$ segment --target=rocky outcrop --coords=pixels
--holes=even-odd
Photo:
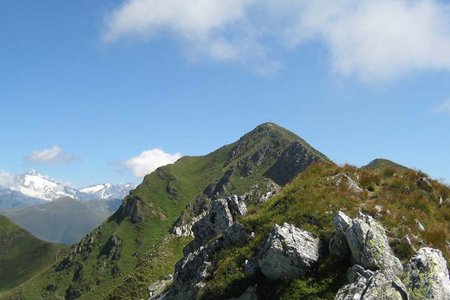
[[[105,255],[111,260],[117,260],[120,258],[121,252],[122,242],[119,237],[118,237],[114,234],[113,234],[104,246],[101,252],[101,255]]]
[[[128,218],[132,223],[138,223],[142,221],[143,217],[140,211],[140,207],[143,205],[143,201],[140,197],[133,195],[128,195],[123,201],[123,202],[118,211],[118,215],[121,221]]]
[[[263,245],[260,254],[258,261],[260,268],[264,275],[273,280],[287,280],[302,276],[310,269],[318,264],[320,253],[320,240],[314,237],[309,233],[284,222],[284,226],[275,225]]]
[[[435,299],[450,299],[450,284],[449,275],[446,262],[440,250],[429,248],[422,248],[412,257],[406,268],[407,277],[406,282],[408,288],[410,292],[410,300]]]
[[[211,200],[203,195],[202,195],[198,197],[197,196],[196,200],[190,203],[183,212],[171,230],[171,233],[177,236],[188,237],[195,237],[194,233],[192,230],[192,226],[205,216],[211,208]]]
[[[175,272],[174,281],[164,299],[196,299],[197,293],[204,287],[204,283],[210,274],[209,273],[209,269],[212,263],[211,261],[217,250],[224,246],[221,240],[216,240],[209,243],[205,246],[201,246],[196,250],[188,254],[180,261],[175,265]]]
[[[352,220],[342,212],[338,212],[335,216],[333,221],[336,231],[334,240],[338,239],[340,244],[343,244],[342,235],[345,235],[348,246],[351,252],[353,261],[366,269],[375,270],[388,270],[394,274],[399,275],[404,271],[399,259],[395,257],[389,245],[387,236],[383,227],[370,216],[360,213],[358,217]],[[345,244],[339,247],[333,244],[331,248],[338,248],[340,251],[333,250],[334,253],[344,253]]]
[[[194,233],[195,239],[183,249],[185,257],[177,263],[175,269],[175,274],[173,283],[166,294],[164,299],[195,299],[198,293],[204,285],[205,280],[209,277],[209,272],[213,257],[217,250],[230,245],[234,245],[243,246],[247,241],[249,236],[246,230],[242,224],[236,222],[236,217],[247,214],[247,209],[244,197],[233,196],[226,199],[220,199],[212,201],[210,210],[198,221],[192,227],[192,232]],[[223,237],[217,239],[221,234]]]
[[[330,161],[327,157],[321,153],[313,149],[303,141],[297,140],[293,140],[289,145],[281,154],[276,163],[264,174],[273,180],[273,181],[282,186],[289,182],[313,163],[324,161]]]
[[[350,250],[353,262],[357,263],[348,270],[348,284],[341,288],[337,294],[335,300],[357,300],[396,299],[401,300],[450,299],[450,281],[446,262],[442,255],[441,251],[430,248],[422,248],[412,257],[406,268],[406,276],[403,272],[403,268],[398,259],[394,256],[389,244],[383,227],[370,216],[361,214],[353,220],[343,213],[339,212],[335,214],[333,222],[336,232],[330,244],[330,252],[334,254],[343,255],[347,246]],[[342,245],[344,235],[347,245]],[[399,278],[406,278],[404,285]]]
[[[171,233],[177,236],[182,237],[195,237],[194,233],[192,229],[193,225],[199,221],[208,214],[206,213],[208,212],[204,212],[199,215],[195,217],[192,218],[190,222],[176,226],[172,227]]]
[[[399,278],[395,275],[391,273],[383,271],[379,271],[373,272],[364,270],[361,266],[358,268],[352,268],[352,276],[353,282],[341,288],[336,295],[335,300],[408,300],[408,294],[405,287]]]
[[[221,199],[213,201],[212,204],[211,209],[205,216],[192,226],[192,230],[195,236],[196,242],[197,244],[201,244],[217,236],[217,235],[225,233],[234,223],[234,219],[238,216],[243,216],[248,212],[243,197],[234,196],[226,199]]]
[[[160,298],[160,297],[164,292],[167,287],[171,284],[173,280],[173,275],[169,275],[164,278],[164,279],[156,281],[149,285],[147,289],[149,294],[149,298],[146,300],[155,300]]]
[[[355,180],[354,180],[349,176],[348,175],[343,173],[338,174],[327,178],[327,180],[334,182],[334,184],[338,187],[344,185],[348,191],[355,193],[360,193],[364,191]]]
[[[245,216],[247,213],[247,207],[245,203],[245,197],[241,196],[233,195],[235,196],[229,197],[228,196],[227,201],[228,207],[233,217],[240,216]]]

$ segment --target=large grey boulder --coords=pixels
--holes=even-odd
[[[264,243],[260,252],[258,263],[264,275],[273,280],[287,280],[302,276],[309,270],[317,264],[319,260],[321,243],[319,239],[314,237],[309,233],[285,222],[283,226],[275,225]]]
[[[341,288],[336,295],[335,300],[408,300],[408,294],[405,287],[399,278],[394,274],[384,271],[380,271],[372,272],[360,268],[351,270],[357,274],[353,274],[354,282],[351,283]]]
[[[408,288],[410,292],[410,300],[434,299],[445,300],[450,299],[450,284],[449,275],[446,262],[440,250],[425,247],[420,249],[411,259],[406,268],[407,277],[406,282]]]
[[[385,231],[381,224],[374,220],[371,216],[360,213],[358,217],[352,220],[342,212],[338,212],[335,216],[333,223],[336,230],[335,237],[344,234],[351,252],[352,256],[354,262],[362,266],[366,269],[377,270],[388,270],[397,275],[403,274],[403,267],[399,259],[395,257],[392,250],[389,245],[387,236]]]

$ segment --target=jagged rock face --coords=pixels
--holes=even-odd
[[[351,252],[354,262],[362,266],[367,269],[376,270],[389,270],[395,274],[399,275],[403,272],[403,268],[398,258],[395,257],[389,245],[387,236],[383,227],[370,216],[361,213],[358,217],[352,220],[347,216],[341,212],[336,214],[333,222],[337,233],[344,233]]]
[[[246,206],[244,197],[240,197],[236,195],[233,196],[228,198],[227,197],[227,201],[228,207],[233,217],[240,216],[245,216],[247,213],[247,206]]]
[[[286,223],[283,226],[275,225],[262,247],[258,261],[260,268],[264,275],[273,280],[287,280],[302,276],[309,270],[317,264],[319,260],[320,250],[320,240],[314,237],[309,233]]]
[[[196,238],[201,241],[206,241],[214,237],[219,234],[224,232],[234,224],[233,217],[230,211],[227,200],[225,199],[221,199],[213,201],[212,206],[210,212],[199,221],[193,225],[192,229]]]
[[[177,236],[182,237],[195,237],[195,235],[192,228],[194,224],[201,220],[201,219],[207,215],[207,212],[204,212],[199,215],[195,217],[192,218],[190,222],[176,226],[172,227],[171,233]]]
[[[216,240],[205,246],[203,246],[187,255],[175,265],[175,274],[173,283],[167,294],[165,299],[196,299],[197,292],[204,286],[204,282],[209,275],[208,271],[211,264],[212,255],[220,248],[224,246],[221,241]]]
[[[449,275],[446,262],[440,250],[429,248],[422,248],[412,257],[406,269],[407,275],[406,283],[408,288],[410,291],[410,300],[435,299],[450,299],[450,284]]]
[[[119,237],[117,237],[114,233],[107,242],[103,248],[101,252],[102,255],[106,255],[111,260],[115,260],[120,259],[122,242]]]
[[[362,300],[360,299],[369,300],[408,300],[408,294],[406,289],[400,279],[392,273],[382,271],[378,271],[374,273],[368,272],[361,268],[353,270],[358,274],[353,275],[355,280],[355,281],[341,288],[336,295],[335,300]]]
[[[129,218],[132,223],[137,223],[141,222],[143,218],[140,212],[140,208],[143,204],[143,200],[139,197],[130,195],[131,196],[126,197],[118,211],[120,219],[123,220],[127,218]]]
[[[221,199],[212,201],[210,211],[202,218],[192,226],[192,230],[195,236],[194,240],[183,249],[185,257],[176,264],[175,271],[174,281],[164,299],[196,299],[199,291],[204,285],[204,282],[209,275],[209,269],[212,263],[212,257],[218,249],[225,247],[231,244],[236,245],[244,245],[247,241],[248,235],[243,225],[235,222],[235,217],[247,214],[247,209],[243,197],[234,196],[226,199]],[[219,234],[223,234],[223,238],[214,240]]]
[[[208,213],[211,208],[211,200],[204,196],[199,196],[196,200],[189,204],[183,212],[180,217],[172,228],[171,233],[177,236],[191,237],[195,237],[192,228],[193,225],[201,219]]]
[[[213,201],[212,204],[211,209],[208,214],[191,227],[196,239],[202,242],[224,233],[234,224],[234,217],[245,215],[248,212],[244,201],[242,197],[233,196],[226,199],[221,199]]]
[[[267,171],[266,175],[278,184],[280,185],[284,185],[290,181],[298,174],[303,171],[314,162],[327,161],[328,159],[322,154],[318,152],[314,152],[303,144],[302,142],[296,140],[291,142],[289,146],[282,152],[279,158],[275,164]]]

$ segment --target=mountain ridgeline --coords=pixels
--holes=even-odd
[[[401,300],[450,299],[450,283],[447,264],[450,259],[450,188],[423,173],[384,159],[377,159],[361,168],[348,165],[338,166],[294,134],[272,123],[267,123],[257,127],[237,141],[204,156],[182,158],[175,163],[158,169],[145,177],[142,183],[125,198],[116,212],[105,222],[68,250],[67,254],[45,270],[17,287],[0,295],[0,299],[147,299],[151,300],[232,299],[333,299],[337,300],[362,299],[396,299]]]
[[[268,123],[259,126],[236,142],[225,146],[207,155],[198,157],[183,157],[174,164],[160,168],[145,177],[142,183],[126,197],[121,206],[108,220],[72,247],[64,259],[36,278],[5,295],[6,299],[22,298],[31,299],[42,297],[50,299],[64,297],[68,299],[101,299],[105,297],[112,299],[130,299],[146,293],[146,286],[151,282],[173,272],[174,265],[182,256],[182,250],[192,238],[188,236],[169,234],[175,223],[186,224],[200,212],[208,210],[211,200],[236,194],[240,195],[247,194],[250,202],[256,202],[262,197],[276,193],[279,189],[314,162],[328,161],[326,156],[317,151],[296,135],[272,123]]]

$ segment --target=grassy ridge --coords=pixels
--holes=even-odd
[[[60,245],[52,244],[39,240],[15,224],[4,216],[0,216],[0,293],[18,285],[18,284],[31,278],[38,273],[54,262],[57,255],[63,256],[64,251],[64,247]]]
[[[243,268],[244,262],[255,258],[264,239],[274,224],[291,223],[318,236],[327,244],[333,232],[332,219],[333,213],[341,209],[354,218],[359,210],[372,215],[386,227],[393,250],[404,262],[409,260],[415,249],[428,245],[441,250],[449,263],[450,253],[447,242],[450,238],[450,188],[436,181],[430,180],[433,189],[425,190],[416,184],[425,174],[405,168],[384,164],[372,169],[360,169],[350,166],[338,167],[331,164],[316,164],[300,175],[278,195],[262,206],[255,206],[250,209],[250,214],[239,221],[257,235],[245,247],[232,247],[221,250],[216,256],[212,279],[208,281],[203,294],[203,299],[226,299],[239,296],[250,286],[257,284],[259,293],[267,299],[333,299],[337,291],[345,282],[348,261],[337,261],[326,253],[320,268],[304,278],[285,283],[268,281],[263,276],[245,277]],[[344,181],[339,185],[331,178],[339,173],[346,174],[358,182],[365,191],[360,193],[350,191]],[[425,226],[425,231],[420,231],[417,220]],[[404,236],[409,236],[412,242],[412,247],[407,242]]]
[[[280,155],[295,141],[305,147],[303,155],[310,155],[316,160],[324,159],[317,152],[294,134],[273,124],[263,124],[234,143],[223,147],[205,156],[197,157],[184,157],[172,165],[165,166],[146,176],[143,181],[125,200],[121,208],[103,224],[84,238],[79,244],[75,245],[64,259],[46,272],[5,295],[2,299],[34,299],[42,297],[53,299],[64,297],[71,299],[101,299],[105,297],[112,299],[137,299],[147,297],[145,287],[153,281],[172,272],[174,264],[181,256],[181,251],[190,239],[170,237],[168,233],[170,229],[189,203],[193,202],[198,196],[205,194],[212,197],[244,193],[253,188],[263,189],[263,182],[277,179],[268,177],[267,172],[280,159]]]

